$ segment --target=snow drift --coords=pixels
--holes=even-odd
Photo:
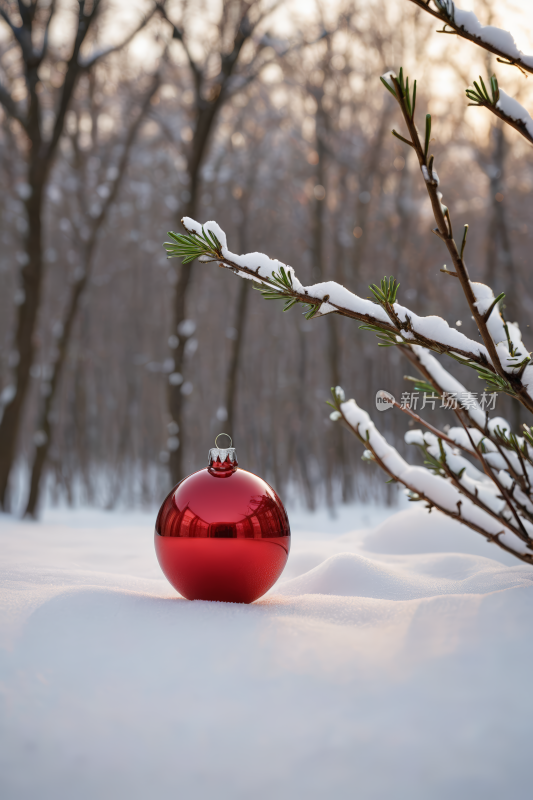
[[[416,507],[392,516],[373,531],[306,533],[305,521],[293,520],[294,542],[286,573],[266,597],[250,606],[182,600],[161,576],[153,553],[151,516],[57,513],[39,525],[3,518],[0,523],[2,559],[0,650],[0,792],[5,800],[117,798],[229,798],[233,800],[394,798],[419,799],[529,797],[529,743],[533,702],[528,688],[533,652],[533,569],[513,561],[474,533],[438,515]]]

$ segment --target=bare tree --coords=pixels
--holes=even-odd
[[[133,118],[121,148],[121,155],[115,165],[112,158],[106,160],[107,173],[114,176],[107,184],[108,193],[96,218],[86,214],[87,226],[84,236],[79,236],[81,254],[80,263],[73,280],[63,319],[57,329],[58,333],[55,359],[52,365],[47,389],[40,412],[34,437],[35,453],[31,470],[30,486],[25,515],[35,517],[38,509],[42,483],[43,471],[52,440],[53,432],[51,421],[51,414],[68,351],[81,299],[89,281],[100,232],[108,217],[109,211],[116,200],[127,168],[131,150],[138,132],[160,83],[160,77],[157,73]],[[82,195],[85,189],[85,182],[78,181],[78,194]],[[85,205],[83,196],[78,198],[81,206]]]
[[[224,0],[215,35],[202,62],[193,57],[184,25],[172,23],[173,37],[181,43],[186,55],[194,96],[194,100],[189,118],[191,144],[185,152],[188,181],[188,198],[179,215],[197,216],[201,183],[201,171],[221,108],[237,93],[252,83],[258,76],[262,68],[273,61],[272,57],[263,58],[262,53],[270,43],[266,35],[254,42],[254,53],[245,64],[242,59],[243,48],[247,42],[251,42],[255,31],[278,3],[268,5],[261,0]],[[187,300],[191,279],[191,264],[181,265],[178,281],[175,288],[172,336],[179,335],[179,341],[172,353],[175,364],[175,372],[170,376],[168,388],[168,402],[172,423],[177,431],[183,431],[183,407],[184,397],[182,392],[185,348],[187,340]],[[183,466],[181,442],[176,438],[177,446],[171,451],[169,464],[172,482],[177,483],[182,477]],[[219,62],[218,72],[213,75],[211,68],[214,58]]]
[[[44,437],[43,408],[48,402],[50,431],[43,476],[49,500],[102,505],[156,503],[169,487],[168,458],[178,438],[167,402],[168,378],[178,370],[167,349],[178,342],[174,325],[174,295],[179,274],[160,246],[189,190],[186,156],[192,146],[195,99],[191,69],[178,40],[173,40],[173,59],[161,66],[162,83],[131,151],[120,189],[101,226],[89,268],[85,269],[85,243],[112,187],[127,132],[153,75],[130,47],[83,72],[73,94],[43,199],[44,260],[41,300],[33,334],[34,356],[10,484],[12,509],[24,508],[29,490],[25,480]],[[376,0],[369,6],[353,2],[327,7],[327,30],[318,15],[308,20],[301,35],[311,45],[282,56],[289,45],[276,39],[275,17],[268,37],[257,28],[242,50],[228,90],[231,96],[218,111],[200,171],[197,220],[218,220],[239,252],[254,250],[280,254],[295,267],[303,283],[338,281],[364,298],[369,277],[386,273],[402,281],[400,300],[420,315],[431,305],[473,341],[479,339],[452,278],[440,276],[442,242],[428,229],[426,190],[414,152],[400,141],[381,147],[370,188],[362,183],[381,124],[385,98],[377,76],[408,54],[412,68],[434,75],[444,61],[459,65],[457,36],[440,37],[444,55],[434,62],[428,33],[434,19],[415,6]],[[225,272],[204,266],[188,284],[186,310],[198,325],[188,338],[181,377],[187,392],[182,410],[183,473],[200,466],[204,441],[229,424],[216,417],[222,406],[231,414],[242,464],[310,505],[346,497],[385,502],[396,490],[373,477],[344,432],[324,417],[322,404],[333,382],[327,325],[336,323],[339,379],[366,409],[372,407],[377,390],[388,386],[399,399],[403,386],[402,346],[375,350],[371,339],[333,311],[323,323],[292,312],[274,317],[248,282],[225,280]],[[471,223],[467,251],[470,271],[486,283],[486,243],[490,213],[504,208],[511,245],[520,320],[533,313],[533,281],[529,269],[533,178],[526,140],[507,130],[501,203],[482,171],[468,160],[476,148],[483,148],[484,165],[494,163],[494,142],[468,119],[490,113],[441,99],[435,146],[439,174],[454,220]],[[17,308],[23,297],[18,279],[28,221],[22,196],[27,190],[27,139],[18,122],[0,108],[0,338],[0,397],[6,401],[12,391]],[[70,51],[70,38],[62,49],[53,40],[39,72],[44,138],[49,137]],[[207,14],[199,34],[198,9],[214,6],[174,1],[167,6],[199,63],[219,36],[219,17]],[[0,41],[1,80],[24,112],[26,91],[16,41],[6,27]],[[53,380],[59,344],[76,283],[87,272],[58,381]],[[402,437],[412,417],[391,412],[380,416],[384,433],[405,459],[408,448]],[[106,12],[90,30],[81,52],[99,52],[96,36],[105,42],[114,11]],[[319,204],[322,223],[322,277],[313,278],[313,229]],[[306,87],[311,78],[323,93],[324,125],[314,125],[317,111]],[[495,293],[515,288],[503,273],[499,237]],[[354,268],[359,239],[352,232],[362,226],[369,233],[357,277]],[[509,407],[515,405],[526,422],[527,408],[504,397],[498,399],[498,413],[513,421]],[[145,36],[169,38],[174,28],[157,18]],[[317,178],[317,129],[325,148],[322,179]],[[451,412],[436,407],[430,421],[441,430]],[[369,191],[365,225],[357,216],[360,193]],[[220,67],[215,53],[208,67],[206,94]],[[253,81],[254,70],[274,60],[277,64]],[[465,86],[472,75],[455,72],[451,80]],[[322,184],[327,196],[318,204],[313,189]],[[335,436],[343,437],[343,462],[336,449]],[[62,1],[56,24],[72,6]],[[419,86],[418,108],[427,101]],[[462,367],[453,361],[451,368],[457,378]],[[323,58],[330,38],[330,60]]]
[[[101,7],[101,0],[94,0],[87,10],[85,0],[77,1],[77,24],[72,38],[61,85],[50,96],[54,111],[52,125],[45,124],[40,70],[46,61],[56,63],[62,59],[51,51],[50,28],[57,12],[57,3],[53,0],[35,0],[28,5],[20,0],[17,4],[4,1],[0,7],[0,15],[18,49],[19,73],[25,84],[25,102],[15,100],[8,81],[0,84],[0,100],[5,112],[22,129],[26,164],[26,179],[21,189],[27,218],[27,231],[24,243],[24,257],[20,272],[21,301],[16,310],[14,373],[11,389],[4,397],[3,415],[0,424],[0,506],[6,507],[9,476],[16,453],[16,445],[29,383],[30,371],[34,356],[34,332],[40,304],[44,268],[43,253],[43,211],[46,186],[64,128],[66,116],[80,75],[89,72],[101,58],[124,47],[148,21],[148,17],[143,18],[135,30],[118,45],[95,50],[87,56],[82,53],[84,44],[91,40],[91,33]]]

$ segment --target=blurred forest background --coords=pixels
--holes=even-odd
[[[234,252],[262,251],[293,266],[305,284],[333,278],[366,298],[368,284],[392,274],[401,282],[399,300],[420,314],[440,314],[475,336],[460,292],[442,272],[445,250],[433,234],[430,204],[414,156],[389,131],[401,125],[394,103],[380,84],[379,75],[402,66],[418,83],[418,114],[433,113],[432,149],[455,225],[470,224],[468,255],[472,276],[508,293],[506,314],[526,331],[533,307],[533,278],[530,268],[533,167],[530,149],[517,133],[499,128],[484,110],[468,108],[464,90],[479,74],[496,73],[501,86],[528,106],[530,89],[515,71],[454,36],[437,35],[432,19],[406,0],[342,0],[312,3],[230,0],[169,0],[165,3],[58,0],[0,2],[0,441],[0,500],[4,508],[36,515],[43,500],[102,505],[159,503],[176,480],[203,466],[216,433],[231,432],[241,466],[265,476],[283,496],[332,505],[354,498],[385,501],[392,497],[377,470],[362,463],[358,442],[328,420],[329,387],[339,384],[377,419],[390,441],[401,449],[407,419],[397,411],[376,414],[375,391],[408,392],[401,353],[377,347],[375,337],[336,315],[307,322],[296,308],[283,315],[280,304],[266,303],[250,285],[209,264],[186,267],[167,259],[162,244],[184,214],[220,223]],[[479,18],[523,33],[531,22],[531,10],[515,3],[471,2]],[[498,398],[498,413],[512,413],[504,398]]]

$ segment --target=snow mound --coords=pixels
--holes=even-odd
[[[159,571],[153,548],[153,516],[74,512],[51,515],[40,525],[0,517],[0,796],[9,800],[169,799],[181,796],[195,800],[260,800],[387,799],[527,800],[530,796],[530,740],[533,699],[528,691],[533,655],[533,569],[514,560],[508,565],[487,557],[500,552],[449,519],[416,507],[393,515],[371,531],[335,532],[325,519],[322,537],[295,524],[292,550],[285,574],[265,597],[251,605],[186,601],[174,592]],[[355,524],[362,513],[353,509]]]
[[[347,553],[342,553],[330,557],[321,564],[302,576],[278,585],[277,593],[290,596],[312,594],[370,597],[389,599],[407,599],[413,595],[410,582],[391,568],[359,555]]]
[[[510,566],[515,566],[519,563],[515,557],[487,541],[480,535],[467,527],[436,510],[429,514],[422,504],[413,504],[411,508],[399,512],[367,534],[363,541],[363,548],[373,553],[406,554],[456,552],[483,556]]]
[[[459,554],[424,556],[405,558],[388,565],[357,554],[343,553],[329,557],[321,564],[303,575],[278,585],[277,594],[291,596],[309,594],[317,594],[381,598],[389,600],[403,600],[447,594],[484,593],[533,583],[533,572],[518,566],[516,570],[504,569],[489,559]]]

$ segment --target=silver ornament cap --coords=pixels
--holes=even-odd
[[[232,439],[227,433],[219,433],[215,440],[215,446],[209,450],[208,459],[208,466],[210,467],[217,464],[222,465],[227,461],[236,466],[238,464],[236,450],[232,445]],[[217,443],[220,436],[226,436],[229,440],[230,446],[225,448],[219,447]]]

